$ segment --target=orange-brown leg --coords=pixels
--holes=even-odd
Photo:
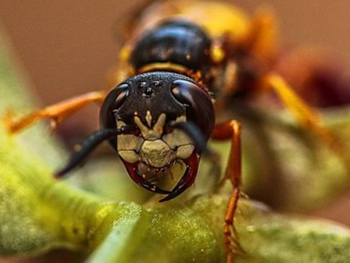
[[[349,161],[349,153],[347,149],[345,149],[341,141],[325,127],[324,127],[322,118],[316,111],[299,97],[293,90],[284,80],[281,76],[272,72],[267,74],[262,78],[261,87],[263,89],[272,90],[275,92],[285,105],[286,108],[293,114],[296,119],[303,127],[303,128],[311,130],[314,134],[341,158],[347,162]]]
[[[241,247],[236,239],[236,233],[234,225],[234,215],[237,208],[237,204],[240,196],[242,180],[241,165],[241,126],[239,122],[234,120],[232,120],[215,126],[212,136],[213,139],[222,140],[231,140],[231,145],[228,162],[225,173],[225,179],[229,179],[233,187],[233,191],[229,201],[228,206],[225,217],[224,232],[224,238],[225,244],[227,251],[227,263],[233,263],[233,255],[234,251],[242,251]]]
[[[21,118],[17,120],[12,120],[11,116],[5,118],[4,122],[10,133],[16,133],[22,130],[30,125],[36,121],[43,119],[51,119],[51,128],[55,130],[55,128],[59,122],[68,117],[77,111],[94,102],[101,103],[104,99],[107,93],[100,91],[102,92],[91,92],[69,99],[47,107],[38,111],[32,113]]]

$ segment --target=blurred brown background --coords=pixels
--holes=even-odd
[[[120,29],[120,25],[129,16],[128,14],[144,2],[144,0],[131,0],[127,1],[113,0],[88,1],[80,0],[53,0],[49,1],[39,0],[24,1],[20,0],[0,0],[0,21],[11,40],[18,59],[27,72],[33,88],[46,105],[68,97],[74,94],[80,94],[86,91],[99,89],[103,83],[106,71],[116,62],[118,51],[117,45],[122,35],[118,38],[117,33]],[[350,65],[350,19],[349,15],[350,5],[349,0],[327,1],[329,0],[289,1],[274,0],[268,1],[256,0],[232,1],[251,13],[259,6],[263,4],[271,5],[276,11],[280,24],[282,42],[289,44],[296,44],[301,43],[322,45],[333,50],[342,62]]]
[[[50,104],[85,92],[99,89],[103,86],[106,73],[116,62],[118,54],[118,45],[122,39],[121,26],[132,11],[145,1],[139,0],[131,0],[127,1],[111,0],[90,1],[84,0],[32,0],[28,1],[18,0],[0,0],[0,27],[7,33],[20,66],[26,71],[29,83],[44,105]],[[289,1],[273,0],[269,1],[255,0],[242,1],[237,0],[233,2],[251,13],[260,5],[264,4],[274,7],[280,23],[281,42],[289,45],[302,44],[312,44],[330,49],[344,67],[350,66],[350,0],[331,1],[327,0],[301,0]],[[350,194],[343,197],[337,202],[316,214],[350,225],[350,201]],[[66,126],[76,127],[83,124],[91,130],[97,123],[97,108],[91,107],[66,123]]]

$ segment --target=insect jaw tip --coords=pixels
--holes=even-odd
[[[168,194],[167,196],[159,200],[158,202],[161,203],[168,201],[172,199],[171,196],[170,198]]]
[[[172,192],[168,192],[167,194],[168,195],[163,198],[159,200],[160,203],[172,200],[173,199],[179,195],[179,192],[178,194],[176,190],[175,193],[173,190]]]

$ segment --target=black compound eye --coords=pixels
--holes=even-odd
[[[115,99],[113,103],[113,109],[117,109],[120,108],[120,107],[125,100],[129,94],[129,85],[127,84],[122,84],[118,86],[115,89],[109,93],[111,94],[111,99],[112,101],[114,96],[115,98]],[[107,100],[109,96],[109,94],[106,99]]]
[[[112,90],[110,92],[106,97],[101,107],[100,114],[100,121],[102,128],[114,128],[116,127],[116,123],[114,115],[114,111],[120,108],[123,103],[128,96],[129,94],[129,85],[124,83],[118,86]]]
[[[196,92],[196,89],[200,89],[197,85],[191,82],[182,80],[177,80],[173,82],[174,86],[172,89],[172,92],[174,96],[178,101],[187,106],[194,106],[195,104],[194,100],[193,99],[194,92]]]
[[[196,84],[192,82],[185,80],[175,80],[173,83],[172,93],[177,100],[184,105],[187,106],[186,111],[187,116],[188,120],[196,124],[206,138],[209,138],[213,128],[215,124],[215,117],[213,104],[210,96],[208,92],[204,90]]]

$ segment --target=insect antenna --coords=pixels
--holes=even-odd
[[[204,157],[212,164],[211,168],[210,173],[215,175],[215,177],[219,179],[221,175],[220,157],[217,153],[213,151],[208,147],[207,146],[207,141],[201,130],[198,127],[198,126],[191,122],[174,122],[169,124],[173,128],[177,128],[183,130],[193,141],[198,152],[203,154]]]
[[[102,129],[95,132],[89,135],[81,144],[76,146],[75,149],[66,165],[56,172],[54,175],[55,178],[59,178],[64,176],[78,166],[82,164],[89,154],[101,143],[106,140],[117,137],[119,134],[126,133],[130,128],[129,126],[125,126],[120,129]]]
[[[192,122],[189,121],[185,122],[174,122],[170,123],[170,127],[175,128],[177,128],[183,130],[193,141],[197,150],[204,155],[209,157],[214,156],[216,157],[216,154],[210,150],[207,146],[207,140],[203,134],[203,132]]]

